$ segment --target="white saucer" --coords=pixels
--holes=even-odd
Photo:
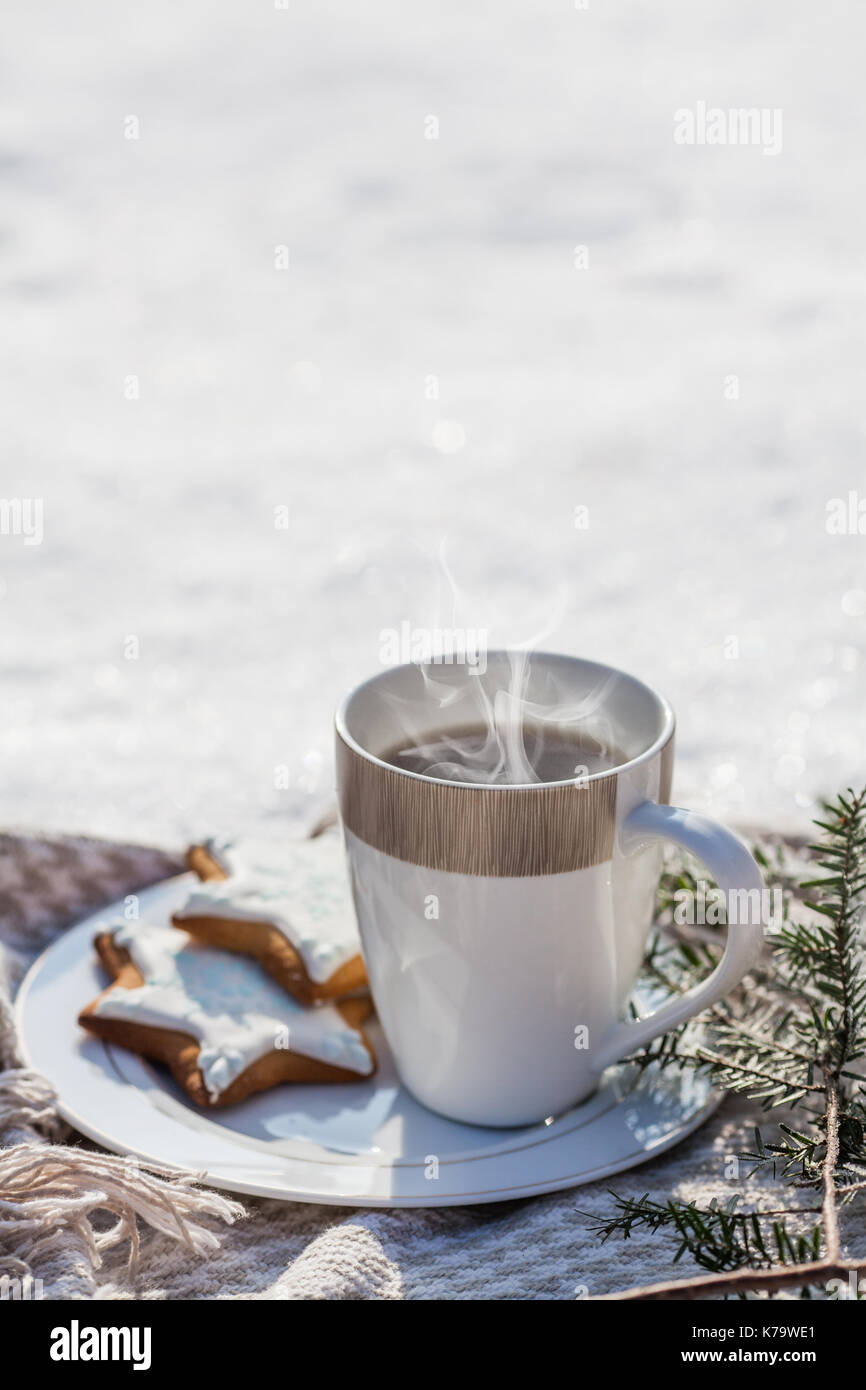
[[[99,924],[123,913],[120,905],[89,918],[64,934],[35,962],[18,993],[16,1016],[25,1057],[56,1089],[61,1114],[77,1129],[110,1150],[193,1171],[214,1187],[280,1199],[344,1205],[426,1207],[501,1201],[577,1186],[645,1162],[696,1129],[721,1100],[704,1077],[673,1069],[612,1067],[593,1098],[561,1116],[530,1128],[499,1130],[468,1126],[444,1119],[415,1102],[400,1084],[378,1024],[368,1027],[379,1061],[379,1072],[368,1082],[339,1086],[283,1086],[224,1111],[206,1114],[193,1107],[165,1070],[121,1049],[87,1036],[76,1024],[77,1011],[105,987],[106,980],[91,943]],[[185,874],[140,893],[140,913],[144,920],[164,923],[185,895],[194,876]]]

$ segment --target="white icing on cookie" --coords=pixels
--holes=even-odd
[[[250,959],[199,945],[179,929],[123,921],[106,926],[118,946],[125,948],[146,982],[138,988],[115,987],[97,1002],[94,1012],[100,1016],[179,1030],[192,1036],[201,1043],[198,1061],[209,1095],[217,1098],[249,1065],[274,1050],[286,1050],[368,1076],[374,1065],[358,1031],[347,1024],[335,1006],[305,1007],[293,1000]]]
[[[175,916],[180,920],[192,917],[211,916],[226,919],[268,922],[281,932],[296,950],[310,979],[319,985],[326,982],[341,966],[360,953],[360,944],[347,876],[342,841],[337,835],[324,835],[314,840],[287,844],[269,852],[239,847],[231,840],[211,839],[204,842],[204,848],[230,877],[201,883],[194,888]]]

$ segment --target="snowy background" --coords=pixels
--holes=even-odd
[[[611,662],[645,677],[670,695],[680,719],[675,799],[740,822],[804,828],[814,796],[866,776],[863,727],[866,536],[827,534],[827,502],[866,489],[864,473],[863,16],[845,4],[592,0],[584,11],[571,1],[357,0],[201,0],[64,4],[50,0],[7,15],[0,87],[0,257],[3,496],[44,499],[44,543],[0,535],[2,641],[0,814],[6,825],[81,831],[175,846],[208,828],[277,835],[306,823],[332,796],[331,711],[349,685],[380,668],[380,632],[406,621],[483,626],[499,644],[547,631],[543,645]],[[782,108],[783,152],[675,145],[673,111],[697,104]],[[459,591],[455,619],[441,555]]]

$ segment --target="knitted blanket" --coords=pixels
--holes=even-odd
[[[588,1214],[611,1210],[610,1188],[635,1197],[647,1192],[691,1199],[730,1198],[736,1190],[760,1201],[762,1179],[731,1181],[729,1159],[749,1145],[754,1117],[747,1102],[728,1100],[701,1130],[655,1161],[602,1183],[544,1197],[493,1205],[431,1210],[355,1210],[252,1199],[237,1201],[179,1177],[105,1154],[58,1119],[48,1084],[22,1067],[12,1024],[11,1002],[26,968],[59,931],[101,906],[180,870],[180,863],[158,850],[78,838],[0,836],[0,1275],[33,1282],[45,1299],[572,1299],[598,1295],[688,1273],[687,1261],[674,1265],[675,1241],[643,1234],[603,1246],[589,1231]],[[849,1237],[862,1233],[856,1217]]]

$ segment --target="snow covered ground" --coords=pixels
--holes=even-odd
[[[460,591],[456,620],[506,644],[550,627],[543,644],[618,664],[658,684],[676,704],[680,727],[675,799],[738,821],[805,827],[813,796],[864,778],[866,535],[827,532],[828,501],[864,497],[863,14],[845,4],[590,0],[586,10],[567,0],[366,0],[200,0],[66,4],[47,0],[7,16],[0,88],[0,363],[4,498],[43,499],[44,539],[1,534],[0,818],[4,824],[83,831],[174,845],[208,827],[277,835],[300,824],[330,799],[332,708],[348,685],[379,668],[382,629],[452,621],[440,549]],[[676,144],[674,111],[699,104],[782,110],[783,149]]]

